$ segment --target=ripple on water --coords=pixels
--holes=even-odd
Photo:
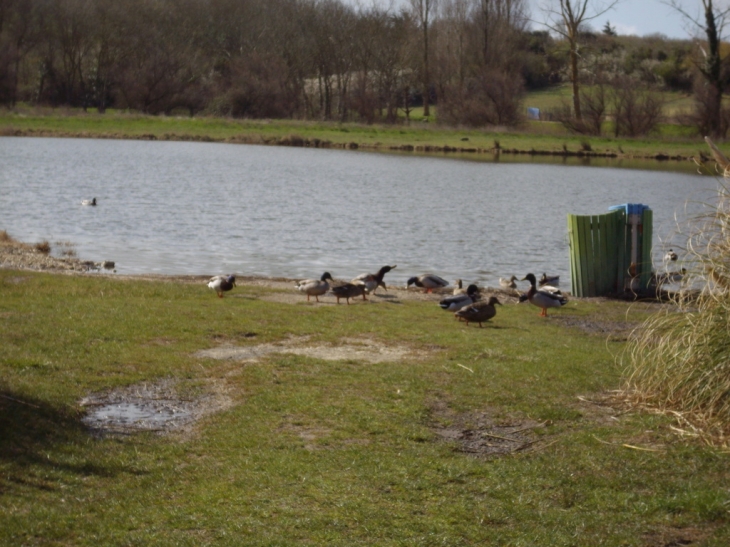
[[[0,227],[21,241],[66,240],[75,243],[79,259],[115,261],[119,274],[209,274],[233,272],[242,275],[303,278],[329,271],[337,278],[349,278],[394,262],[400,267],[387,277],[390,283],[403,284],[412,275],[432,271],[444,277],[498,287],[498,278],[529,273],[559,275],[571,286],[566,214],[601,214],[617,203],[645,203],[653,209],[655,262],[660,265],[664,247],[681,247],[682,239],[674,239],[676,213],[681,222],[687,200],[711,201],[716,180],[696,175],[625,169],[553,165],[486,163],[435,158],[394,156],[346,151],[199,143],[0,137]],[[80,207],[80,198],[97,197],[98,207]],[[690,212],[699,208],[696,203],[687,207]]]

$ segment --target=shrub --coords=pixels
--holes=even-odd
[[[683,261],[687,267],[682,289],[674,295],[674,306],[658,313],[647,320],[631,339],[623,356],[626,369],[624,392],[636,404],[677,416],[693,429],[694,433],[715,444],[727,445],[730,433],[730,186],[730,162],[720,154],[707,139],[725,175],[725,181],[719,184],[717,202],[707,214],[691,219],[688,224],[687,243]]]

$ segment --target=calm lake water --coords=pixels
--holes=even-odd
[[[451,281],[458,278],[495,287],[499,277],[543,272],[561,276],[561,287],[571,288],[566,214],[603,214],[612,205],[643,202],[654,210],[654,252],[659,263],[665,248],[682,246],[676,235],[676,221],[699,209],[699,202],[712,201],[718,181],[698,175],[627,169],[508,163],[486,163],[435,158],[394,156],[362,152],[204,143],[0,137],[0,228],[21,241],[73,242],[78,258],[95,261],[114,260],[119,274],[228,274],[297,277],[319,276],[325,269],[337,278],[350,278],[389,263],[399,265],[385,280],[400,284],[413,275],[432,271]],[[98,207],[82,207],[80,200],[97,197]]]

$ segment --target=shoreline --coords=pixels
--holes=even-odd
[[[206,285],[212,275],[196,274],[117,274],[113,268],[113,262],[96,262],[72,256],[57,257],[50,254],[50,247],[47,241],[34,244],[17,241],[0,228],[0,270],[9,270],[68,275],[87,275],[100,276],[123,280],[171,282]],[[235,273],[237,285],[270,289],[290,292],[282,301],[294,303],[306,300],[302,294],[295,290],[295,284],[299,279],[279,276],[241,275]],[[384,300],[395,299],[434,301],[453,294],[454,287],[450,285],[441,289],[436,289],[431,293],[425,293],[421,290],[388,283],[386,293],[378,292],[372,295]],[[577,297],[567,290],[563,290],[570,300],[579,301],[597,301],[616,300],[664,302],[668,300],[668,293],[649,295],[629,294],[593,297]],[[514,290],[506,290],[500,287],[485,286],[479,288],[485,293],[497,295],[502,303],[517,303],[521,294],[527,290],[527,286]],[[336,284],[348,282],[348,279],[335,279]],[[104,267],[105,263],[112,267]]]
[[[488,155],[495,157],[502,155],[516,156],[619,160],[629,160],[665,162],[689,162],[695,159],[695,155],[671,154],[659,151],[646,154],[623,153],[615,150],[600,151],[589,149],[568,150],[565,146],[559,149],[536,148],[524,149],[512,147],[483,147],[404,143],[400,144],[368,143],[351,141],[343,142],[336,142],[326,139],[301,137],[297,135],[289,135],[278,137],[267,137],[256,134],[239,135],[228,137],[213,137],[209,135],[199,135],[168,133],[160,135],[153,133],[123,133],[85,130],[77,131],[38,129],[17,129],[5,127],[0,130],[0,136],[13,137],[58,138],[86,138],[95,139],[218,143],[329,149],[340,150],[359,150],[375,152],[394,152],[430,155],[447,155],[462,154],[476,157]]]
[[[171,282],[206,285],[212,275],[194,274],[118,274],[111,268],[104,268],[103,263],[86,260],[73,256],[56,257],[51,255],[48,241],[33,244],[17,241],[0,228],[0,270],[9,270],[68,275],[83,275],[102,276],[122,280]],[[275,276],[241,275],[235,274],[237,285],[264,288],[291,292],[285,300],[295,302],[306,301],[305,295],[295,290],[295,284],[299,279]],[[418,289],[389,284],[385,293],[379,291],[373,296],[379,296],[384,299],[393,298],[405,298],[412,300],[434,301],[453,294],[453,286],[435,290],[430,294]],[[503,302],[516,302],[519,296],[519,291],[506,291],[500,288],[482,287],[487,292],[498,295]],[[343,279],[335,279],[337,283],[350,281]]]

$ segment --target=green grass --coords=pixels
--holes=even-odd
[[[588,323],[639,322],[654,308],[617,302],[572,301],[546,321],[527,305],[505,305],[488,328],[464,327],[432,303],[412,301],[334,306],[277,303],[265,300],[268,288],[241,286],[219,300],[202,284],[56,275],[0,270],[0,545],[334,545],[587,545],[632,546],[676,544],[727,545],[730,535],[727,454],[674,436],[667,417],[621,412],[581,401],[579,397],[599,399],[619,385],[621,373],[615,361],[625,342],[565,326],[560,317]],[[212,382],[223,385],[235,404],[200,421],[193,434],[164,436],[149,434],[97,438],[83,428],[78,400],[91,392],[161,379],[177,378],[190,396],[208,390]],[[287,354],[272,354],[256,362],[218,361],[197,356],[196,351],[224,344],[243,346],[279,341],[308,335],[308,344],[340,344],[349,339],[366,338],[423,352],[426,358],[371,364],[354,360],[332,361]],[[499,457],[476,457],[457,450],[457,444],[439,440],[432,425],[452,419],[434,412],[439,405],[459,417],[481,412],[499,423],[526,420],[543,422],[530,449]]]
[[[704,149],[704,143],[692,128],[669,124],[662,125],[659,134],[643,138],[588,137],[571,134],[557,122],[526,122],[523,127],[516,129],[497,128],[479,129],[446,127],[421,121],[422,112],[416,111],[411,124],[393,125],[367,125],[363,124],[288,120],[251,120],[174,116],[147,116],[131,113],[112,111],[102,114],[72,110],[35,109],[26,107],[13,111],[0,111],[0,135],[185,140],[265,144],[303,143],[309,145],[389,151],[411,148],[413,153],[444,154],[443,147],[449,147],[448,156],[493,161],[493,150],[496,144],[504,151],[521,153],[504,153],[500,156],[506,160],[529,161],[533,157],[542,162],[565,160],[561,155],[530,156],[531,152],[562,154],[564,150],[574,153],[583,150],[584,143],[589,143],[594,153],[616,155],[623,160],[652,159],[659,156],[683,159],[669,162],[647,162],[655,168],[696,169],[688,159]],[[544,92],[543,104],[560,96],[563,90]],[[533,104],[531,94],[525,104]],[[574,157],[570,161],[585,161]],[[610,133],[608,123],[605,130]]]

